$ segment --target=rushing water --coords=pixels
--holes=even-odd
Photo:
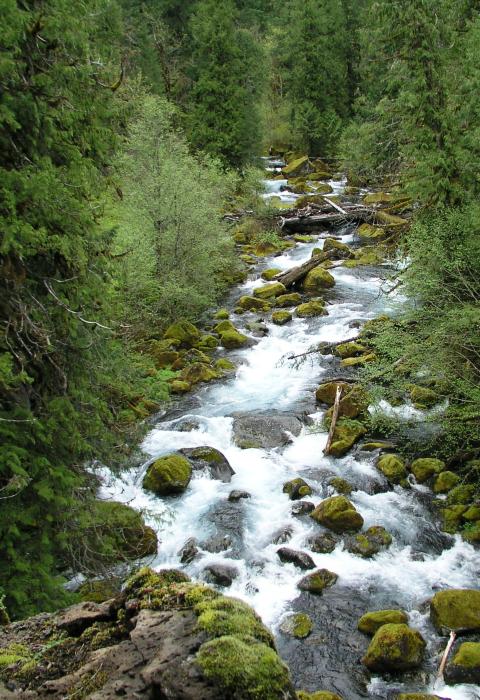
[[[184,496],[164,500],[143,491],[141,483],[150,459],[141,467],[123,474],[122,478],[106,478],[102,494],[146,511],[148,523],[158,530],[160,545],[153,567],[181,567],[193,578],[203,579],[206,565],[221,562],[235,566],[240,573],[227,592],[248,601],[276,633],[299,593],[296,586],[302,575],[292,564],[281,564],[276,553],[278,545],[271,543],[273,533],[290,525],[293,534],[287,546],[309,552],[316,565],[338,573],[337,587],[344,587],[368,598],[368,610],[402,606],[436,651],[438,644],[421,606],[436,590],[448,587],[478,587],[479,558],[474,549],[456,536],[448,549],[441,549],[442,538],[432,523],[425,487],[415,486],[410,490],[400,488],[372,494],[360,489],[366,483],[374,483],[379,476],[374,464],[378,455],[357,450],[339,460],[323,456],[326,434],[319,426],[322,415],[311,399],[320,380],[335,373],[332,356],[319,357],[296,366],[284,358],[291,353],[299,354],[321,341],[335,341],[353,337],[357,332],[351,322],[364,321],[383,313],[395,313],[404,301],[399,295],[385,295],[381,270],[335,268],[331,270],[337,285],[327,294],[329,316],[306,320],[297,318],[282,328],[264,319],[270,333],[248,348],[227,354],[239,365],[233,377],[199,389],[192,408],[192,399],[182,399],[188,407],[183,415],[159,422],[147,436],[142,446],[145,453],[153,458],[182,448],[209,445],[224,453],[236,473],[228,485],[196,472]],[[394,536],[393,546],[369,560],[348,553],[340,543],[331,554],[310,553],[306,539],[319,528],[307,517],[293,517],[289,499],[282,492],[283,482],[300,475],[314,487],[316,502],[333,493],[327,478],[338,474],[357,486],[350,498],[365,519],[365,526],[382,525]],[[310,413],[309,424],[285,448],[263,449],[239,449],[231,439],[235,412],[270,412]],[[228,494],[233,488],[247,491],[252,496],[236,505],[235,526],[242,536],[241,551],[229,549],[218,553],[204,552],[187,566],[180,564],[178,551],[190,536],[201,542],[222,531]],[[309,259],[313,247],[323,245],[320,239],[259,263],[251,277],[232,294],[232,301],[264,282],[259,277],[262,270],[271,267],[286,269]],[[439,687],[434,691],[454,700],[469,700],[480,697],[474,686]],[[391,684],[376,677],[369,686],[370,697],[384,698]],[[248,335],[244,324],[256,315],[231,316],[238,328]],[[271,182],[271,194],[277,195],[282,181]],[[352,233],[346,230],[341,240],[352,243]],[[343,183],[335,181],[335,190],[340,190]]]

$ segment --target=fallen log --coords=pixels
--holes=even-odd
[[[362,206],[356,206],[344,209],[343,213],[338,211],[332,212],[309,213],[300,211],[296,216],[288,217],[284,216],[281,224],[281,228],[289,232],[296,232],[300,231],[305,232],[321,229],[326,225],[340,225],[350,222],[370,222],[375,216],[375,210]]]
[[[338,252],[334,249],[329,251],[320,253],[301,265],[290,269],[285,272],[280,273],[274,277],[274,280],[282,283],[285,287],[289,288],[297,282],[302,280],[306,276],[309,271],[313,269],[326,260],[334,260]]]
[[[335,399],[331,423],[329,431],[326,445],[323,451],[325,455],[328,455],[330,451],[333,439],[335,429],[338,418],[340,405],[340,401],[342,393],[342,386],[337,386]]]

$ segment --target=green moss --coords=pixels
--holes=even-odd
[[[313,624],[310,617],[304,613],[296,613],[291,615],[290,615],[285,619],[280,628],[283,633],[294,637],[298,639],[303,639],[309,636],[313,628]]]
[[[218,378],[218,373],[207,364],[200,362],[196,362],[186,367],[181,372],[177,381],[182,381],[187,383],[191,386],[203,382],[207,382]]]
[[[340,477],[335,477],[329,480],[329,484],[339,493],[343,495],[348,495],[352,492],[353,488],[351,484],[346,480]]]
[[[373,353],[366,353],[357,357],[351,357],[343,359],[340,363],[342,367],[354,367],[361,366],[369,362],[372,362],[376,360],[376,355]]]
[[[313,236],[301,234],[295,234],[293,237],[296,242],[305,243],[309,243],[314,241],[315,239]]]
[[[359,385],[355,385],[352,389],[347,389],[340,401],[339,408],[339,416],[353,419],[364,414],[368,407],[368,397],[364,389]],[[325,419],[330,420],[333,413],[333,406],[326,412]]]
[[[180,380],[176,380],[171,381],[170,385],[170,389],[171,393],[176,394],[181,394],[189,392],[191,390],[191,386],[188,382]]]
[[[450,507],[442,509],[443,525],[443,530],[453,534],[459,530],[461,526],[463,513],[465,512],[467,507],[464,505],[455,505]]]
[[[366,352],[367,348],[363,345],[355,341],[350,342],[341,344],[336,346],[335,353],[343,359],[351,357],[355,357],[362,354]]]
[[[241,638],[229,635],[214,639],[202,645],[197,655],[197,662],[204,675],[224,692],[226,697],[234,697],[240,700],[277,700],[291,693],[291,684],[287,667],[282,662],[275,651],[270,647],[250,637]]]
[[[380,457],[377,462],[376,466],[386,477],[390,482],[398,484],[407,477],[407,473],[404,460],[397,455],[389,454]]]
[[[270,281],[278,274],[282,272],[279,268],[270,268],[268,269],[263,271],[261,275],[262,279],[267,280],[265,281]]]
[[[465,505],[470,503],[473,499],[477,491],[476,487],[472,484],[462,484],[458,485],[448,492],[447,496],[446,501],[448,505]]]
[[[301,579],[297,586],[301,590],[306,591],[315,595],[321,595],[325,589],[334,585],[338,579],[338,575],[337,574],[326,569],[319,569]]]
[[[445,463],[441,460],[433,458],[420,458],[413,461],[410,466],[410,470],[414,475],[417,482],[421,484],[425,482],[433,476],[433,475],[438,474],[445,468]]]
[[[210,350],[218,347],[218,340],[212,334],[201,335],[200,341],[197,344],[197,348],[206,350]]]
[[[357,554],[365,558],[370,558],[382,550],[390,546],[392,542],[392,536],[381,526],[372,526],[363,533],[355,536],[347,540],[346,545],[347,550],[355,554]]]
[[[215,332],[220,333],[222,333],[228,330],[236,330],[236,328],[233,323],[229,320],[226,319],[219,322],[214,328]]]
[[[113,598],[119,594],[121,589],[121,581],[117,578],[110,578],[108,579],[103,579],[88,581],[81,585],[77,592],[79,594],[81,601],[92,601],[98,603],[100,603]]]
[[[286,311],[275,311],[272,315],[272,322],[277,325],[284,325],[292,320],[292,314]]]
[[[378,211],[376,214],[376,219],[381,225],[385,227],[388,232],[394,232],[400,229],[405,228],[409,226],[409,222],[405,219],[388,213],[384,211]]]
[[[151,491],[158,495],[175,495],[183,492],[189,484],[192,473],[192,468],[188,460],[183,456],[176,454],[170,454],[158,459],[149,466],[146,474],[143,480],[143,487],[147,490]]]
[[[367,432],[365,427],[358,421],[343,417],[337,421],[329,454],[335,457],[340,457],[347,453],[352,446]]]
[[[312,173],[314,169],[307,155],[304,155],[290,161],[287,166],[282,169],[282,174],[287,178],[294,178]]]
[[[382,626],[386,624],[405,624],[408,622],[408,618],[405,612],[401,610],[381,610],[379,611],[369,612],[363,615],[360,619],[357,626],[360,631],[372,637],[378,630]]]
[[[371,224],[364,223],[358,228],[357,233],[361,241],[362,240],[366,240],[372,242],[376,242],[385,238],[385,229],[370,225]]]
[[[435,480],[433,487],[433,491],[436,493],[446,493],[455,487],[459,483],[460,479],[458,475],[453,472],[449,471],[444,471],[439,474]]]
[[[164,334],[164,339],[169,339],[171,338],[180,342],[183,347],[191,347],[200,340],[200,332],[196,326],[184,319],[180,319],[168,327]]]
[[[304,290],[310,293],[314,293],[321,290],[332,288],[335,284],[335,279],[329,272],[322,267],[319,266],[309,271],[303,281],[302,285]]]
[[[215,367],[217,370],[226,371],[234,370],[237,367],[234,363],[229,360],[225,358],[219,358],[215,363]]]
[[[475,504],[470,506],[463,514],[463,519],[468,522],[475,522],[480,520],[480,505]]]
[[[438,394],[434,391],[430,389],[423,387],[414,385],[410,390],[410,397],[415,407],[421,409],[428,408],[436,404],[440,400]]]
[[[363,519],[354,506],[348,499],[343,496],[334,496],[324,500],[310,513],[310,517],[318,523],[328,528],[337,533],[342,533],[356,531],[360,530],[363,525]]]
[[[240,309],[248,311],[254,311],[263,312],[271,310],[271,305],[269,302],[253,296],[243,295],[237,302]]]
[[[422,663],[426,643],[418,631],[410,628],[405,624],[395,624],[389,623],[381,626],[375,634],[362,661],[369,670],[379,672],[405,670],[418,667]]]
[[[287,482],[283,486],[283,493],[289,494],[290,500],[297,500],[313,493],[311,488],[302,478],[298,477]]]
[[[395,700],[443,700],[439,696],[435,695],[419,693],[401,693],[395,696]]]
[[[467,589],[452,589],[438,592],[433,597],[430,604],[430,616],[433,623],[437,630],[441,632],[445,630],[460,630],[480,631],[480,591]]]
[[[480,544],[480,523],[476,523],[470,526],[462,532],[462,538],[471,544]]]
[[[15,664],[19,664],[23,665],[31,661],[33,654],[26,645],[16,643],[12,643],[6,647],[0,649],[0,673],[7,667]]]
[[[211,600],[203,601],[196,606],[195,611],[198,615],[198,626],[211,637],[221,637],[226,635],[249,636],[273,648],[274,644],[272,635],[263,624],[260,618],[249,605],[240,600],[229,597],[220,596]]]
[[[219,309],[214,315],[214,319],[219,320],[225,320],[229,318],[229,313],[228,309],[223,308],[225,309]]]
[[[304,691],[297,691],[297,699],[300,700],[342,700],[342,698],[336,694],[328,691],[316,691],[311,693]]]
[[[275,306],[283,308],[297,306],[301,301],[301,295],[298,293],[288,293],[290,294],[279,295],[275,300]]]
[[[452,661],[453,666],[461,666],[465,668],[480,668],[480,643],[476,642],[463,642],[460,646]]]
[[[347,383],[343,382],[327,382],[320,385],[319,386],[316,391],[316,400],[321,403],[324,403],[331,406],[333,405],[335,400],[337,388],[340,387],[342,390],[342,394],[348,393],[351,389],[351,385]]]
[[[325,301],[317,299],[299,305],[296,309],[296,316],[302,318],[308,318],[312,317],[328,315],[328,312],[325,307]]]
[[[263,300],[267,299],[271,299],[278,296],[286,294],[286,288],[282,283],[278,282],[270,282],[270,283],[254,289],[253,294],[255,298],[258,298]]]
[[[227,349],[235,349],[243,347],[248,341],[248,337],[241,333],[236,330],[226,330],[220,334],[221,344]]]

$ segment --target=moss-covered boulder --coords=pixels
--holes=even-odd
[[[261,287],[255,288],[253,292],[254,296],[255,297],[263,300],[268,299],[272,299],[286,293],[286,288],[282,283],[278,282],[271,282]]]
[[[394,700],[444,700],[446,699],[439,696],[430,694],[418,693],[400,693],[394,696]]]
[[[338,386],[342,389],[342,394],[348,393],[351,389],[352,385],[345,382],[338,382],[334,381],[332,382],[326,382],[319,385],[316,391],[316,400],[320,403],[326,404],[330,406],[333,406],[335,399]]]
[[[472,484],[460,484],[451,489],[447,494],[446,503],[449,505],[466,505],[470,503],[474,498],[477,492],[477,487]]]
[[[408,624],[408,616],[403,610],[380,610],[380,611],[368,612],[361,617],[357,625],[358,630],[372,637],[384,624]]]
[[[463,683],[474,684],[480,684],[480,642],[464,642],[459,647],[452,659],[448,662],[444,675],[445,681],[449,684],[459,684]]]
[[[473,545],[480,545],[480,523],[476,521],[476,523],[472,525],[470,524],[467,528],[462,531],[462,539],[469,543]]]
[[[351,341],[346,343],[342,343],[336,346],[335,350],[335,354],[343,359],[352,357],[356,357],[365,353],[367,350],[366,346],[356,341]]]
[[[356,418],[364,414],[368,407],[369,400],[365,390],[359,385],[350,385],[351,389],[340,399],[339,408],[339,416],[352,419]],[[329,421],[333,414],[333,406],[327,412],[325,418]]]
[[[292,160],[282,169],[282,173],[284,177],[288,179],[308,175],[315,170],[307,155],[304,155]]]
[[[280,630],[285,634],[299,639],[304,639],[309,636],[313,628],[313,624],[311,618],[305,613],[295,613],[290,615],[284,620],[280,626]]]
[[[380,210],[376,212],[376,221],[382,226],[389,232],[393,233],[399,230],[407,228],[409,225],[409,221],[398,216]]]
[[[332,173],[328,170],[324,168],[318,170],[308,175],[308,181],[316,182],[322,180],[327,180],[331,179]],[[312,164],[315,166],[315,163]]]
[[[320,299],[316,299],[299,305],[296,309],[295,313],[297,317],[302,318],[308,318],[328,315],[328,312],[325,307],[325,302]]]
[[[437,393],[431,389],[419,386],[413,386],[410,390],[410,397],[412,402],[416,408],[423,409],[431,407],[438,403],[440,399]]]
[[[389,623],[381,626],[375,634],[362,661],[369,670],[376,672],[394,672],[417,668],[422,662],[426,644],[421,634],[416,630],[411,629],[405,624],[393,624]]]
[[[338,579],[338,575],[337,574],[326,569],[318,569],[300,580],[297,586],[300,590],[308,592],[317,595],[321,595],[325,589],[334,585]]]
[[[460,481],[460,477],[453,472],[447,470],[440,473],[436,478],[434,482],[433,489],[434,492],[439,494],[442,493],[446,493],[455,487]]]
[[[236,349],[244,347],[248,342],[248,337],[236,330],[227,330],[219,334],[222,346],[227,349]]]
[[[388,193],[382,192],[370,192],[363,198],[363,202],[368,205],[375,204],[385,204],[394,202],[399,196]]]
[[[340,696],[336,694],[329,691],[316,691],[311,693],[304,691],[297,691],[297,700],[344,700]]]
[[[441,633],[447,633],[451,630],[458,630],[480,632],[480,591],[471,589],[450,589],[437,592],[433,597],[430,603],[430,618],[436,629]]]
[[[278,268],[270,268],[266,270],[265,270],[261,273],[261,277],[266,281],[270,281],[278,274],[282,271]]]
[[[221,333],[228,330],[236,330],[236,328],[233,323],[233,322],[227,319],[224,319],[217,324],[215,325],[214,329],[216,333]]]
[[[158,369],[163,369],[171,367],[180,357],[180,353],[176,351],[170,350],[166,350],[164,351],[160,351],[155,354],[154,359],[155,367]]]
[[[254,311],[263,312],[271,310],[271,304],[263,299],[257,298],[253,296],[243,295],[245,296],[241,296],[237,303],[239,308],[248,311]]]
[[[480,504],[473,504],[466,509],[463,514],[463,519],[469,523],[480,521]]]
[[[218,371],[226,372],[231,371],[236,369],[236,365],[232,362],[229,360],[225,358],[219,358],[215,363],[215,369]]]
[[[219,320],[224,320],[228,319],[230,314],[229,313],[228,309],[224,308],[222,308],[217,311],[214,315],[214,319]]]
[[[174,453],[156,459],[148,468],[143,480],[143,487],[147,490],[161,496],[176,495],[182,493],[187,487],[190,481],[192,473],[192,468],[190,462],[184,456]]]
[[[283,326],[291,321],[293,317],[292,314],[286,311],[276,311],[272,313],[272,322],[277,325]]]
[[[463,505],[454,505],[442,509],[441,511],[443,523],[442,524],[442,529],[446,532],[453,534],[459,531],[463,523],[463,513],[467,510],[467,506]]]
[[[198,627],[203,630],[211,637],[221,637],[228,635],[248,636],[273,648],[274,648],[274,641],[270,632],[263,624],[260,618],[248,604],[236,598],[224,596],[219,596],[201,601],[194,607],[198,617]]]
[[[418,458],[411,463],[410,468],[411,473],[415,476],[416,481],[421,484],[425,483],[427,481],[433,476],[442,472],[445,468],[445,463],[441,460],[433,458]]]
[[[385,476],[391,483],[397,484],[406,479],[407,473],[404,459],[397,455],[391,454],[384,454],[377,461],[376,466]]]
[[[344,243],[336,239],[332,238],[326,238],[324,242],[323,251],[326,252],[330,252],[332,258],[337,260],[344,259],[353,258],[354,254],[352,250]]]
[[[301,296],[299,293],[293,292],[276,297],[275,302],[275,306],[283,308],[287,308],[296,306],[301,303]]]
[[[345,495],[349,495],[353,490],[353,488],[349,481],[340,477],[334,477],[329,480],[328,484],[334,488],[339,494]]]
[[[344,267],[353,268],[360,266],[377,265],[381,264],[386,256],[386,249],[382,246],[376,245],[374,246],[366,246],[356,250],[354,254],[354,258],[352,259],[345,260]]]
[[[296,242],[303,243],[309,243],[314,241],[315,239],[314,237],[307,234],[296,234],[292,237]]]
[[[302,284],[304,290],[309,293],[315,293],[325,289],[332,288],[335,284],[335,279],[329,272],[322,267],[318,266],[308,272]]]
[[[345,548],[350,552],[358,555],[364,558],[370,558],[379,552],[389,547],[392,542],[392,537],[383,526],[372,526],[364,532],[351,537],[346,538],[345,543]]]
[[[380,241],[384,239],[386,235],[385,229],[380,227],[364,223],[358,228],[357,233],[360,240],[370,242],[376,242]]]
[[[190,365],[183,369],[179,376],[179,380],[191,384],[189,385],[194,385],[198,383],[210,381],[219,377],[218,373],[210,366],[204,363],[198,362]]]
[[[185,319],[181,319],[169,325],[164,334],[164,339],[173,339],[179,341],[182,347],[192,347],[200,340],[201,334],[197,327]]]
[[[189,382],[185,381],[174,379],[169,383],[170,392],[173,394],[182,394],[187,393],[191,390],[191,386]]]
[[[329,454],[334,457],[340,457],[347,453],[360,438],[367,432],[365,427],[359,421],[341,417],[337,422],[334,432]]]
[[[202,335],[196,346],[199,350],[206,350],[206,351],[214,349],[218,346],[218,339],[214,336],[210,334]]]
[[[289,495],[290,500],[299,500],[313,493],[311,487],[301,478],[299,477],[286,482],[283,486],[283,492]]]
[[[337,533],[354,532],[360,530],[363,526],[363,518],[352,503],[348,499],[343,496],[333,496],[321,502],[309,516],[318,523]]]
[[[367,353],[354,357],[349,357],[344,359],[340,362],[341,367],[355,367],[362,366],[370,362],[374,362],[377,356],[373,353]]]

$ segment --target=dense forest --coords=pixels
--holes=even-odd
[[[14,619],[57,607],[73,598],[62,586],[69,572],[100,572],[116,557],[115,515],[97,502],[95,467],[105,462],[121,469],[145,430],[145,420],[169,401],[180,371],[157,360],[165,328],[180,318],[197,323],[243,275],[243,263],[234,250],[239,231],[231,223],[246,212],[257,212],[258,243],[276,238],[273,209],[261,197],[259,155],[292,152],[322,159],[347,176],[349,186],[395,192],[412,203],[412,224],[389,239],[390,253],[407,261],[394,280],[415,302],[400,320],[383,325],[371,340],[377,358],[363,370],[364,380],[379,397],[396,397],[413,378],[428,373],[431,391],[449,400],[430,448],[445,460],[469,461],[480,452],[480,239],[479,172],[480,4],[472,0],[294,0],[83,0],[1,0],[0,55],[0,219],[0,611]]]

